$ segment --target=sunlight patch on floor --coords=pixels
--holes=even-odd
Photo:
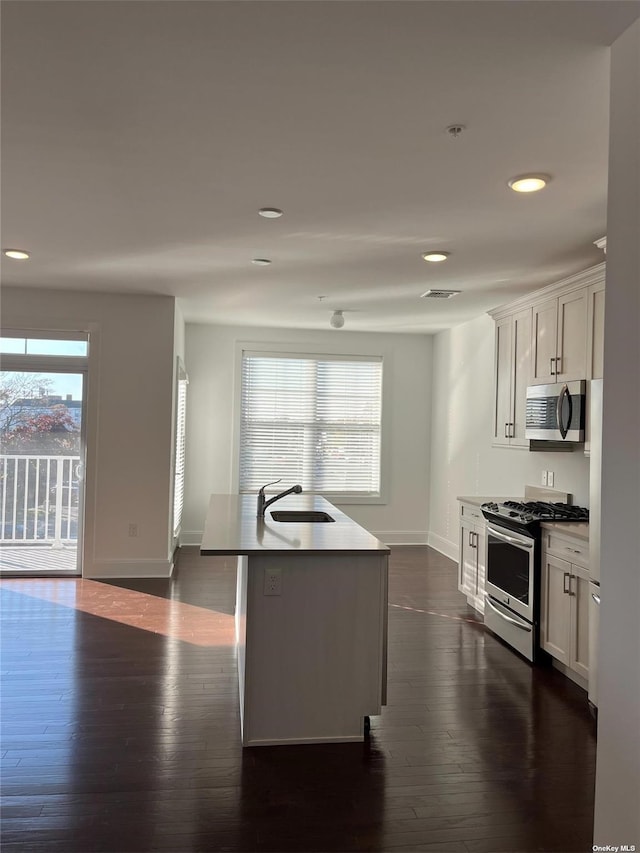
[[[24,579],[0,579],[0,589],[7,589],[25,596],[80,611],[129,626],[200,646],[233,646],[235,642],[234,616],[193,605],[87,579]]]

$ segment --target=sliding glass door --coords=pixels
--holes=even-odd
[[[39,358],[38,369],[3,369],[0,373],[0,570],[3,575],[81,575],[81,554],[85,457],[83,420],[86,372],[48,368],[45,359]],[[3,366],[16,360],[9,354],[3,358]]]

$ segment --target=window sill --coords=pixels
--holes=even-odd
[[[356,495],[352,493],[348,494],[341,493],[317,492],[323,497],[330,502],[337,505],[383,505],[388,503],[386,497],[380,494],[376,495]]]

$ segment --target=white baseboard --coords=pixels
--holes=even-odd
[[[200,546],[202,541],[203,531],[181,531],[180,533],[179,542],[180,546]]]
[[[92,562],[90,566],[86,567],[82,576],[89,579],[144,578],[169,578],[173,570],[173,559],[164,560],[148,559],[140,559],[136,560],[104,560]]]
[[[457,563],[459,559],[459,549],[458,545],[432,532],[429,532],[428,537],[428,545],[452,560]]]

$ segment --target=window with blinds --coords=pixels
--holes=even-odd
[[[381,416],[382,404],[382,362],[381,358],[319,355],[303,355],[244,352],[242,363],[239,487],[241,492],[253,492],[270,480],[282,477],[283,485],[300,483],[305,491],[362,496],[380,495]]]
[[[184,499],[186,444],[186,406],[188,379],[183,367],[179,361],[178,368],[176,403],[175,457],[174,487],[173,524],[173,535],[177,538],[181,527]]]

